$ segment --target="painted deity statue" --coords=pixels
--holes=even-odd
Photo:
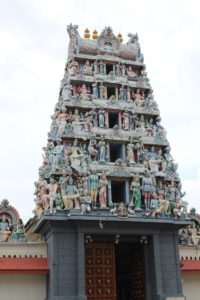
[[[105,86],[104,88],[103,84],[100,84],[99,88],[100,98],[103,99],[105,98]]]
[[[135,104],[136,106],[141,107],[145,105],[145,102],[144,97],[141,93],[140,95],[140,89],[137,89],[135,95],[134,93]]]
[[[69,177],[67,176],[67,172],[65,171],[63,171],[62,175],[59,179],[59,183],[61,195],[62,199],[64,199],[66,195],[66,190]]]
[[[106,147],[106,143],[103,136],[102,135],[101,139],[98,144],[99,152],[99,160],[102,161],[106,161],[106,154],[107,150]]]
[[[131,203],[133,203],[134,209],[137,210],[141,210],[141,188],[140,181],[139,177],[136,176],[133,180],[130,187],[130,190],[133,192],[132,199]]]
[[[92,202],[92,207],[95,208],[96,208],[97,197],[98,193],[99,185],[99,179],[98,175],[97,175],[95,170],[93,170],[93,173],[89,175],[88,182],[89,189]]]
[[[98,152],[97,147],[97,143],[95,139],[90,139],[90,141],[88,147],[88,151],[92,160],[95,161],[96,161]]]
[[[87,60],[84,65],[83,68],[83,72],[86,73],[91,73],[92,71],[92,66],[90,64],[89,60]]]
[[[58,116],[57,121],[58,119],[58,135],[60,135],[64,133],[65,131],[66,126],[68,119],[69,121],[69,115],[65,112],[67,111],[64,107]]]
[[[0,224],[0,231],[7,231],[10,229],[8,228],[9,226],[6,220],[6,216],[4,214],[2,217],[2,220]]]
[[[119,100],[124,101],[128,100],[127,99],[126,95],[126,91],[123,85],[122,85],[119,91],[120,91],[119,94]]]
[[[64,150],[63,152],[64,145],[63,147],[62,142],[59,138],[59,140],[57,140],[57,144],[55,148],[54,148],[52,152],[54,156],[53,155],[52,168],[54,170],[59,170],[60,166],[61,167],[64,157]]]
[[[126,111],[122,114],[122,125],[124,130],[129,130],[130,128],[130,118],[128,110],[124,110]]]
[[[84,214],[91,211],[91,195],[90,197],[88,189],[84,189],[83,194],[80,198],[81,206],[81,215],[85,215]]]
[[[77,75],[79,71],[79,67],[78,62],[74,59],[73,58],[69,64],[68,70],[69,74],[70,75],[75,76]]]
[[[92,108],[92,110],[88,112],[88,114],[90,117],[94,127],[98,127],[98,116],[97,112],[95,108]]]
[[[105,126],[105,110],[104,109],[100,109],[98,112],[99,126],[100,128],[104,128]]]
[[[99,200],[100,208],[105,208],[108,206],[106,205],[107,199],[107,187],[110,188],[108,181],[105,174],[102,174],[99,181]]]
[[[99,95],[98,91],[98,87],[96,83],[94,83],[93,82],[92,87],[93,95],[92,93],[93,99],[98,99]]]
[[[73,90],[72,85],[65,85],[62,90],[62,96],[63,100],[70,100],[72,98]]]
[[[127,145],[127,157],[130,164],[134,164],[135,163],[134,152],[134,144],[132,139],[130,139],[130,141]]]
[[[58,197],[58,185],[55,179],[51,177],[50,179],[50,183],[47,186],[47,187],[49,191],[49,198],[50,214],[54,213],[53,212],[53,208],[54,202],[55,202],[57,197]]]
[[[131,91],[130,87],[127,87],[126,92],[127,97],[127,101],[130,101],[131,99]]]
[[[78,146],[78,141],[79,140],[75,139],[71,148],[71,153],[70,158],[71,164],[74,168],[78,168],[79,167],[81,163],[81,159],[83,155],[82,152]]]
[[[136,76],[136,72],[134,72],[132,66],[129,66],[127,70],[127,73],[128,77],[135,78]]]
[[[148,210],[149,210],[150,206],[150,204],[152,189],[153,183],[151,178],[149,172],[146,172],[146,176],[144,178],[143,176],[142,183],[142,190],[144,197],[145,205],[145,209]]]
[[[78,200],[78,199],[80,196],[72,178],[73,177],[70,177],[68,182],[66,190],[66,194],[63,198],[64,205],[66,210],[70,210],[75,206],[75,208],[80,208],[80,206]],[[74,204],[75,201],[75,205]]]

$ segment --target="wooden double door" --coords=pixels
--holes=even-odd
[[[86,295],[88,300],[145,300],[144,291],[144,261],[141,247],[130,244],[115,245],[114,243],[90,243],[85,245],[85,281]]]

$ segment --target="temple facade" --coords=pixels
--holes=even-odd
[[[55,106],[47,144],[44,148],[43,163],[39,170],[39,179],[35,184],[35,214],[37,218],[36,232],[42,235],[47,244],[49,273],[47,287],[47,300],[184,300],[181,280],[178,241],[178,230],[188,224],[187,215],[187,204],[183,199],[184,194],[181,189],[181,183],[177,171],[177,166],[170,153],[170,145],[166,137],[166,131],[162,125],[160,114],[147,73],[137,34],[128,33],[129,40],[124,44],[121,34],[115,35],[111,27],[106,27],[99,36],[95,30],[90,38],[89,30],[85,31],[84,38],[79,35],[78,26],[70,24],[67,29],[70,38],[68,56],[64,76],[61,82],[58,102]]]

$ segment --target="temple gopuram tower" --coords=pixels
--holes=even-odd
[[[184,194],[181,190],[181,185],[177,170],[177,166],[170,154],[170,145],[166,137],[166,132],[161,123],[161,117],[145,67],[137,34],[128,33],[129,41],[124,44],[121,34],[115,36],[111,27],[106,27],[99,36],[95,29],[90,39],[90,33],[87,28],[83,39],[78,32],[78,26],[70,24],[67,29],[70,38],[68,56],[64,77],[61,82],[59,98],[54,111],[47,144],[44,150],[43,163],[39,170],[39,181],[35,183],[36,208],[35,213],[38,219],[35,232],[41,232],[48,244],[48,259],[50,271],[48,286],[47,300],[183,300],[180,276],[178,241],[178,230],[186,224],[187,203],[183,199]]]

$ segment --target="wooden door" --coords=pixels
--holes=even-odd
[[[85,245],[85,281],[86,295],[88,300],[116,300],[116,295],[115,272],[115,257],[114,244],[110,243],[90,243]]]
[[[140,246],[136,246],[138,247],[133,247],[131,251],[132,251],[131,273],[132,289],[132,299],[137,300],[145,300],[145,283],[144,264],[144,253],[143,255],[144,249]]]

